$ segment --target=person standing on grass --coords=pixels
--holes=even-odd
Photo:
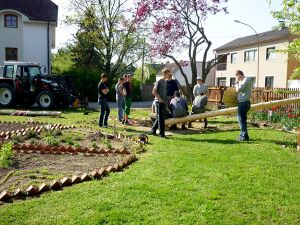
[[[110,109],[108,103],[108,99],[107,99],[109,91],[108,85],[107,83],[108,79],[108,75],[104,73],[101,76],[101,80],[99,84],[98,85],[98,102],[100,106],[100,112],[99,123],[99,127],[103,127],[107,128],[108,126],[108,118],[110,113]]]
[[[155,97],[156,108],[157,112],[157,116],[155,121],[151,130],[151,135],[156,135],[156,132],[159,127],[160,133],[160,137],[163,138],[167,138],[165,135],[165,117],[167,98],[167,85],[166,80],[170,75],[171,74],[170,70],[166,69],[162,71],[163,75],[163,76],[160,80],[155,83],[152,93]]]
[[[119,122],[122,122],[125,108],[125,101],[123,89],[124,79],[123,77],[122,77],[118,79],[118,83],[115,86],[116,96],[116,100],[118,108],[118,118]]]
[[[238,139],[238,141],[249,141],[249,137],[247,129],[247,114],[250,109],[251,105],[250,103],[250,99],[252,91],[252,81],[248,78],[245,77],[243,72],[239,70],[237,70],[235,76],[236,74],[236,90],[238,94],[238,114],[237,116],[239,125],[241,130],[240,135]]]
[[[199,76],[195,79],[197,80],[197,84],[195,85],[193,90],[193,94],[195,98],[202,93],[206,94],[205,95],[207,94],[208,90],[207,86],[203,83],[202,77]]]
[[[205,112],[205,108],[207,104],[208,100],[208,98],[204,93],[200,93],[200,95],[196,96],[193,102],[192,109],[191,115],[192,114],[198,114],[203,113]],[[207,123],[208,125],[207,119],[208,118],[204,118],[204,128],[207,128]],[[191,127],[191,121],[189,124],[189,127]]]
[[[126,125],[129,125],[129,117],[131,108],[132,100],[132,89],[133,91],[132,82],[132,76],[131,74],[127,74],[127,80],[124,82],[123,87],[125,99],[125,112],[124,117],[122,123]]]

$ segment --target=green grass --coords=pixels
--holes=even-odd
[[[297,135],[269,129],[250,128],[251,143],[239,143],[235,141],[239,133],[235,118],[219,118],[213,121],[213,126],[228,127],[227,131],[201,133],[186,135],[175,134],[168,140],[150,137],[151,144],[147,147],[148,151],[138,156],[139,160],[123,172],[112,174],[103,180],[87,182],[65,189],[61,192],[52,192],[45,194],[40,197],[5,205],[0,207],[0,224],[171,224],[298,224],[300,220],[300,158],[295,149]],[[97,125],[98,113],[92,113],[88,116],[84,116],[79,113],[68,112],[63,119],[47,119],[50,121],[70,124],[74,123],[79,124],[83,122]],[[135,111],[133,116],[145,117],[147,113],[143,111]],[[8,121],[13,117],[0,117]]]

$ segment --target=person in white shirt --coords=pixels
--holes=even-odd
[[[194,97],[196,98],[198,96],[202,93],[204,93],[206,95],[208,91],[208,90],[207,86],[203,83],[202,77],[199,76],[195,79],[197,79],[197,83],[194,87],[193,92]]]
[[[247,129],[247,114],[250,109],[251,106],[250,99],[252,91],[252,83],[250,79],[245,77],[242,71],[238,70],[236,72],[236,90],[238,94],[238,120],[241,131],[240,135],[238,139],[240,141],[249,141],[249,137]]]

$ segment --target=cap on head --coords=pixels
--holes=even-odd
[[[196,80],[201,80],[202,82],[202,77],[201,76],[197,76]]]

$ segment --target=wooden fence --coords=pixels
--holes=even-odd
[[[300,88],[276,88],[272,89],[260,88],[254,88],[252,91],[251,102],[254,103],[267,102],[277,100],[287,99],[296,97],[300,97]],[[223,99],[224,93],[227,88],[228,87],[209,87],[208,96],[209,102],[212,104],[219,105],[217,106],[223,105]],[[288,108],[294,111],[299,110],[300,108],[300,104],[298,103],[294,103],[296,104],[289,105]]]

